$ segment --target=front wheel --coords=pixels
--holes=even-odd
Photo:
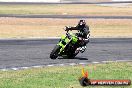
[[[56,45],[54,49],[52,51],[50,55],[51,60],[52,59],[56,59],[59,55],[59,51],[60,53],[61,46],[57,45]]]

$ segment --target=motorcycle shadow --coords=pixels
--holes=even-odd
[[[84,60],[88,60],[88,58],[80,57],[70,58],[64,57],[60,57],[57,59],[71,59]]]

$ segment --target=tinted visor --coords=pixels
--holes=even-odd
[[[80,22],[79,25],[83,25],[83,22]]]

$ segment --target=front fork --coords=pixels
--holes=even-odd
[[[65,41],[66,40],[61,40],[58,45],[62,47],[60,50],[59,55],[60,55],[65,52],[65,49],[67,46],[71,41],[71,39],[68,41],[67,41],[65,45],[61,43],[63,42],[61,41]]]

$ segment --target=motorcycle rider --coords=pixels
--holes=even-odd
[[[88,24],[87,26],[85,20],[80,20],[77,25],[76,27],[67,27],[66,30],[78,30],[79,33],[76,33],[76,34],[83,43],[81,44],[79,48],[78,48],[81,52],[82,54],[86,49],[86,45],[89,41],[89,36],[88,36],[90,33]]]

